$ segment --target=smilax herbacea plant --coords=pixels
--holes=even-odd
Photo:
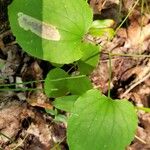
[[[47,96],[55,99],[53,105],[58,109],[70,112],[70,117],[68,118],[67,139],[70,150],[124,150],[127,145],[131,142],[134,136],[137,125],[137,116],[133,105],[126,100],[113,100],[109,97],[104,96],[100,91],[93,89],[92,84],[87,75],[89,75],[98,63],[100,47],[88,42],[85,35],[89,34],[92,36],[101,36],[106,34],[112,37],[114,32],[110,27],[112,20],[99,20],[93,21],[93,15],[92,10],[85,0],[13,0],[13,2],[9,8],[9,15],[10,25],[18,43],[22,46],[23,50],[29,54],[40,59],[49,61],[57,67],[49,72],[45,81],[44,89]],[[79,69],[75,73],[71,74],[65,71],[59,66],[63,66],[63,64],[71,64]]]

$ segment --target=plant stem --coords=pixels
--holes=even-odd
[[[130,15],[133,11],[137,4],[138,4],[139,0],[137,0],[129,12],[125,18],[117,28],[115,32],[115,33],[119,30],[117,29],[121,29],[120,28],[125,22]]]
[[[111,85],[111,81],[112,73],[112,69],[111,58],[111,56],[112,58],[111,53],[109,53],[109,75],[108,88],[108,98],[112,98],[110,97]]]
[[[142,110],[146,112],[150,113],[150,108],[142,107],[135,106],[136,109],[138,110]]]
[[[23,84],[24,85],[33,83],[42,82],[46,80],[39,80],[37,81],[31,81],[19,83],[5,84],[0,85],[0,87],[5,87],[8,86],[6,87],[11,86],[19,85]]]
[[[78,75],[80,76],[75,76],[67,77],[56,79],[49,80],[53,82],[58,81],[64,80],[75,79],[86,77],[86,75]]]
[[[33,88],[15,88],[17,89],[4,88],[5,89],[0,89],[0,92],[9,91],[17,91],[15,92],[20,91],[32,91],[41,90],[43,89]]]
[[[1,132],[0,131],[0,135],[5,137],[6,138],[10,141],[13,142],[13,140],[6,135]]]
[[[142,54],[127,54],[115,53],[111,53],[110,51],[111,56],[115,56],[126,57],[143,57],[150,58],[150,55]],[[109,53],[103,52],[100,53],[104,54],[109,55]]]
[[[145,57],[150,58],[150,55],[140,54],[142,55],[138,54],[121,54],[117,53],[119,54],[115,53],[111,53],[111,56],[116,56],[129,57]]]

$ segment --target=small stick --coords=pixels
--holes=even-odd
[[[129,89],[124,92],[121,96],[121,98],[123,98],[132,90],[137,86],[146,80],[150,77],[150,71],[146,76],[142,78],[131,86]]]
[[[147,144],[146,141],[143,140],[139,137],[135,135],[135,138],[141,142],[141,143],[146,144]]]

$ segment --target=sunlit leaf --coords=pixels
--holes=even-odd
[[[105,28],[109,28],[113,26],[114,24],[114,20],[110,19],[106,19],[102,20],[94,20],[91,26],[91,28],[103,28],[101,29]]]
[[[11,28],[16,37],[17,42],[21,45],[24,50],[33,56],[55,63],[60,64],[71,63],[80,59],[84,53],[84,49],[82,49],[84,35],[87,33],[92,23],[93,16],[92,11],[87,2],[83,0],[14,0],[12,4],[9,7],[9,17]]]
[[[99,37],[103,37],[109,40],[113,38],[115,34],[115,33],[114,29],[110,28],[103,28],[105,29],[97,28],[90,28],[89,30],[89,34],[91,34],[93,36]]]
[[[112,100],[107,97],[103,95],[97,90],[91,90],[86,93],[80,97],[79,97],[75,103],[73,108],[72,113],[68,121],[68,125],[67,134],[70,150],[124,150],[127,145],[130,144],[131,141],[134,137],[135,131],[137,127],[137,118],[134,106],[129,102],[126,100]]]

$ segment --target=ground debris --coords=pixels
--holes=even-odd
[[[0,133],[2,133],[0,139],[0,144],[1,148],[6,149],[12,149],[18,146],[18,148],[21,147],[25,149],[27,149],[30,147],[39,147],[38,149],[44,150],[48,150],[50,148],[50,143],[53,143],[53,145],[51,145],[51,148],[54,144],[53,141],[51,138],[51,131],[48,124],[46,122],[40,113],[37,112],[34,108],[30,107],[25,103],[22,103],[14,99],[15,100],[8,101],[6,105],[4,105],[2,109],[0,111],[0,117],[1,115],[0,122]],[[32,144],[30,144],[31,139],[33,139]]]
[[[0,92],[0,134],[0,147],[5,150],[11,150],[15,148],[19,150],[23,149],[26,150],[46,150],[55,149],[68,150],[66,143],[66,126],[62,123],[58,122],[54,122],[53,116],[46,114],[44,109],[53,109],[50,99],[44,94],[42,81],[51,67],[48,62],[41,61],[26,54],[16,42],[14,37],[10,30],[6,9],[11,0],[0,0],[0,62],[2,59],[3,65],[0,69],[0,84],[7,84],[19,82],[25,83],[23,82],[38,81],[25,85],[13,86],[10,88],[33,89],[33,90],[27,92],[21,91],[15,93],[11,91]],[[111,62],[112,62],[112,69],[111,94],[112,98],[124,98],[128,99],[138,107],[150,107],[150,59],[145,56],[150,54],[150,16],[148,12],[144,12],[142,17],[140,7],[138,4],[136,8],[131,14],[127,20],[127,24],[123,24],[123,27],[117,30],[117,34],[112,41],[108,41],[100,39],[96,39],[98,44],[100,44],[103,48],[99,64],[91,75],[91,79],[95,88],[99,89],[106,95],[108,91],[109,71],[109,59],[108,54],[109,52],[113,54]],[[134,5],[137,0],[90,0],[89,2],[94,12],[94,19],[104,19],[108,18],[115,20],[115,25],[119,25],[124,18]],[[137,130],[135,139],[127,149],[128,150],[150,150],[150,115],[142,111],[138,111],[139,122],[139,126]],[[144,55],[140,57],[134,55]],[[56,147],[58,143],[59,148]],[[147,1],[148,5],[150,1]]]

